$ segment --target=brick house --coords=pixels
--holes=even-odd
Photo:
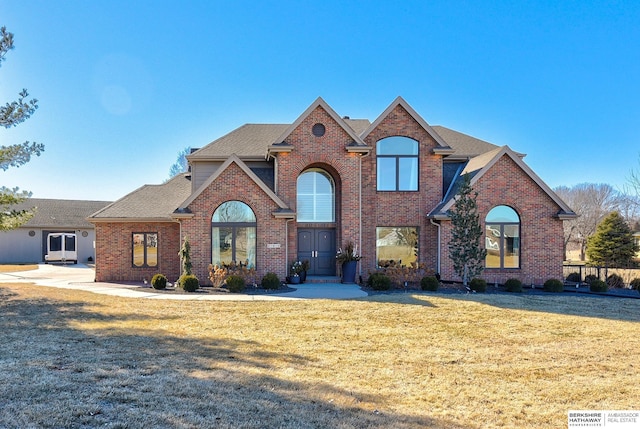
[[[291,124],[246,124],[187,156],[191,170],[161,185],[145,185],[89,217],[96,230],[96,281],[143,280],[160,271],[173,280],[180,275],[179,251],[183,237],[189,237],[194,272],[205,284],[210,263],[247,261],[261,274],[274,272],[284,279],[292,260],[310,260],[310,275],[333,277],[336,273],[335,251],[349,240],[357,245],[363,257],[358,268],[363,276],[389,259],[404,265],[419,261],[441,274],[442,280],[458,280],[448,256],[447,242],[452,232],[448,212],[454,201],[455,189],[463,174],[470,174],[473,188],[480,193],[476,201],[485,231],[485,242],[488,253],[483,277],[490,282],[503,282],[512,276],[536,285],[550,278],[562,278],[563,242],[563,220],[577,216],[523,161],[524,155],[443,127],[430,125],[400,96],[374,121],[341,117],[320,97]]]

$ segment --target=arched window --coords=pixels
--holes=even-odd
[[[376,143],[377,165],[377,191],[418,191],[418,142],[410,138],[399,136],[395,136],[382,139]]]
[[[212,217],[212,264],[228,264],[232,262],[246,264],[250,267],[255,267],[256,261],[256,216],[250,207],[241,201],[227,201],[219,206],[215,211]]]
[[[520,219],[516,211],[510,207],[502,205],[493,208],[487,215],[485,221],[485,244],[487,252],[486,259],[486,268],[520,268]]]
[[[297,180],[297,222],[335,222],[335,187],[332,179],[326,172],[320,169],[309,169],[302,173]]]

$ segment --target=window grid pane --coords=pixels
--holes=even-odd
[[[156,267],[158,264],[158,233],[134,233],[132,236],[132,263],[134,267]]]
[[[419,170],[418,165],[419,143],[416,141],[407,137],[397,136],[382,139],[376,143],[377,163],[377,191],[417,191],[419,178],[418,175]]]
[[[396,264],[402,266],[409,266],[418,261],[418,227],[378,227],[376,230],[376,244],[377,266],[387,266],[391,264]]]
[[[520,268],[520,219],[518,213],[512,208],[508,206],[495,206],[487,215],[485,219],[486,223],[485,228],[485,248],[487,252],[485,260],[485,268],[514,269]]]
[[[229,201],[222,204],[214,213],[212,217],[211,241],[212,251],[212,264],[217,265],[236,263],[248,264],[252,269],[256,267],[256,219],[253,210],[246,204],[239,201]]]
[[[297,221],[302,222],[335,222],[335,195],[333,183],[327,174],[319,170],[310,170],[302,174],[297,181]]]

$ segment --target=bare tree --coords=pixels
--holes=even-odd
[[[640,223],[640,155],[638,161],[638,166],[636,169],[632,169],[623,190],[625,197],[625,202],[620,211],[621,214],[631,226]]]
[[[623,203],[624,199],[619,192],[614,189],[611,185],[605,184],[582,183],[571,188],[564,186],[556,188],[555,191],[579,216],[575,219],[569,220],[564,222],[564,234],[565,250],[570,243],[575,243],[578,247],[580,251],[580,260],[585,260],[585,254],[587,241],[588,237],[594,234],[598,225],[605,216],[614,211],[618,210]]]
[[[179,152],[175,163],[171,165],[169,173],[169,178],[172,178],[177,175],[188,171],[188,162],[186,158],[191,152],[191,148],[192,147],[188,146]]]

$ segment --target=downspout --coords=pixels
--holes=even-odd
[[[362,181],[362,159],[370,155],[370,151],[369,153],[364,154],[359,157],[359,239],[358,237],[360,251],[362,254],[362,238],[363,234],[362,229],[362,190],[363,186]],[[359,266],[358,276],[362,276],[362,262]]]
[[[180,246],[179,253],[184,239],[183,237],[182,224],[181,220],[177,219],[175,220],[179,225],[179,231],[180,243],[179,241]],[[182,268],[182,262],[181,258],[178,258],[178,265],[179,263],[178,269],[178,274],[179,272],[178,280],[182,272],[181,273]]]
[[[288,244],[288,240],[289,222],[291,222],[296,219],[287,219],[285,223],[285,262],[284,260],[285,266],[285,276],[288,276],[289,272],[288,271],[288,264],[289,258],[288,253],[289,255]]]
[[[438,275],[441,275],[441,224],[434,221],[433,218],[430,218],[430,223],[435,226],[436,226],[438,231],[437,236],[437,261],[436,266]]]

